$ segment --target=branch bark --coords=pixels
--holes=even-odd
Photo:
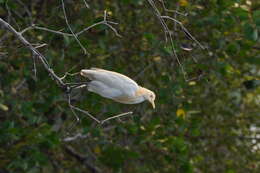
[[[31,51],[33,55],[36,55],[43,65],[44,67],[50,75],[57,83],[61,88],[66,89],[67,85],[62,81],[60,77],[58,77],[55,73],[50,67],[46,59],[36,48],[32,46],[32,44],[27,41],[23,36],[21,32],[16,31],[10,24],[6,22],[1,18],[0,19],[0,25],[4,27],[4,29],[8,30],[9,31],[15,35],[15,37],[19,39],[24,45],[25,46]]]

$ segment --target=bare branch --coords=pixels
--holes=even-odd
[[[79,73],[72,74],[68,73],[67,73],[62,77],[58,77],[54,71],[50,67],[44,55],[43,55],[36,49],[38,48],[47,45],[45,44],[40,45],[36,47],[35,47],[24,38],[23,34],[27,31],[31,29],[39,29],[55,33],[64,35],[71,36],[79,35],[85,31],[86,31],[92,27],[102,24],[106,25],[112,29],[118,37],[119,36],[120,36],[117,32],[115,28],[114,28],[108,23],[114,24],[118,24],[113,22],[107,21],[107,15],[105,10],[104,15],[104,21],[94,24],[87,28],[75,34],[72,31],[72,34],[65,33],[58,31],[51,30],[46,28],[38,27],[34,25],[30,26],[31,27],[26,28],[20,32],[16,31],[8,22],[5,22],[1,17],[0,20],[0,25],[2,25],[4,29],[8,30],[9,31],[15,35],[15,37],[19,39],[24,45],[26,47],[32,52],[33,62],[33,69],[35,77],[36,77],[37,72],[35,58],[38,58],[43,65],[43,66],[49,74],[63,90],[67,92],[68,98],[68,103],[70,108],[72,112],[76,118],[76,123],[80,120],[75,111],[78,111],[87,115],[99,124],[102,124],[110,120],[118,118],[127,115],[132,114],[132,112],[129,112],[120,114],[113,116],[101,121],[96,118],[87,111],[81,109],[71,104],[71,96],[70,96],[72,89],[77,89],[82,88],[87,86],[87,82],[81,83],[64,83],[63,80],[67,77],[65,76],[69,75],[73,76]]]
[[[50,67],[46,59],[36,48],[32,46],[32,44],[27,41],[22,35],[21,33],[16,31],[10,24],[6,22],[1,18],[0,19],[0,24],[7,30],[13,33],[27,48],[31,50],[34,55],[37,56],[43,65],[44,67],[50,75],[57,83],[59,86],[63,88],[66,87],[66,86],[62,80],[58,77]]]
[[[80,133],[76,134],[76,135],[71,137],[67,137],[62,140],[65,142],[69,142],[79,139],[84,139],[90,136],[88,135],[83,135]]]
[[[162,26],[164,31],[166,43],[167,42],[169,38],[170,42],[170,43],[173,55],[177,61],[177,62],[181,69],[185,81],[189,81],[189,79],[187,79],[185,70],[182,64],[181,63],[176,51],[176,49],[174,45],[173,38],[174,35],[173,34],[169,29],[168,25],[166,24],[165,19],[168,19],[173,21],[174,23],[179,25],[184,33],[191,39],[197,43],[202,49],[206,49],[200,43],[200,42],[195,39],[183,25],[182,23],[174,18],[169,16],[162,16],[159,10],[156,6],[154,0],[147,0],[153,9],[153,11],[156,16],[160,22]],[[158,0],[160,1],[162,5],[164,10],[170,12],[175,12],[175,14],[177,14],[176,11],[169,11],[165,6],[165,4],[163,0]]]
[[[46,31],[49,32],[60,35],[72,37],[75,35],[78,37],[80,35],[94,27],[98,26],[99,25],[105,25],[109,27],[115,34],[116,36],[121,37],[122,37],[118,32],[111,24],[117,25],[118,23],[110,21],[104,20],[93,24],[74,34],[74,35],[70,33],[66,33],[64,32],[58,31],[43,27],[37,26],[34,24],[33,25],[28,27],[21,31],[21,34],[23,34],[28,31],[33,29]],[[105,16],[104,18],[106,19]]]
[[[62,7],[64,15],[65,20],[68,27],[71,32],[78,43],[83,50],[84,52],[84,54],[89,54],[85,48],[81,43],[77,37],[77,35],[75,35],[68,21],[65,8],[64,0],[61,0],[62,4]]]
[[[22,7],[23,5],[23,7],[28,15],[30,20],[30,24],[34,23],[33,22],[32,15],[27,6],[20,0],[16,0]]]
[[[127,113],[123,113],[113,116],[101,121],[100,123],[102,124],[110,120],[124,116],[131,114],[133,114],[133,112],[125,112]]]
[[[84,4],[85,4],[86,8],[90,8],[89,4],[85,1],[87,0],[83,0]]]
[[[101,172],[100,168],[94,166],[92,162],[91,164],[87,156],[85,156],[75,151],[75,149],[70,146],[65,146],[65,150],[66,148],[67,153],[76,158],[79,162],[83,163],[83,165],[84,165],[92,171],[90,172],[97,173],[101,173],[102,171]]]
[[[175,22],[180,25],[185,34],[187,34],[187,36],[188,36],[194,41],[202,48],[200,49],[204,49],[206,48],[202,45],[200,43],[197,39],[196,41],[196,38],[191,35],[188,30],[184,27],[182,23],[175,19],[171,17],[167,16],[159,16],[162,18],[169,19]]]
[[[170,10],[166,8],[164,0],[159,0],[159,3],[160,1],[163,7],[164,11],[174,13],[179,15],[186,16],[189,14],[187,13],[182,13],[176,10]]]
[[[87,111],[81,109],[77,107],[72,105],[71,102],[71,97],[69,92],[68,97],[68,103],[70,108],[77,120],[77,122],[80,120],[78,116],[77,115],[74,110],[76,110],[88,116],[99,124],[102,124],[110,120],[118,118],[124,116],[131,114],[133,114],[133,112],[128,112],[119,114],[108,118],[103,120],[100,120],[95,117],[92,115]]]
[[[78,123],[79,119],[79,116],[78,118],[77,114],[73,111],[76,110],[85,114],[86,115],[87,115],[92,119],[98,123],[101,123],[101,121],[96,118],[87,111],[81,109],[77,107],[72,105],[71,102],[71,97],[69,92],[68,97],[68,102],[69,106],[71,109],[77,120]]]
[[[171,33],[170,31],[167,24],[165,23],[164,18],[161,17],[161,13],[160,12],[157,8],[153,0],[148,0],[148,1],[154,10],[155,15],[156,15],[161,23],[163,28],[164,28],[165,38],[167,43],[168,38],[167,40],[168,36],[169,36],[171,46],[173,54],[176,59],[178,63],[181,68],[185,81],[186,79],[186,74],[184,69],[181,63],[180,62],[180,61],[176,52],[176,50],[174,46],[172,35],[172,31]]]
[[[66,72],[64,76],[60,78],[62,79],[60,80],[64,80],[67,76],[74,76],[80,73],[81,72],[72,73]]]
[[[32,56],[33,58],[33,69],[35,80],[37,79],[37,71],[36,62],[37,54],[36,56],[33,52]]]

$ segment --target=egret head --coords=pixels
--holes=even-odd
[[[144,94],[145,99],[149,101],[152,105],[153,109],[155,109],[155,103],[154,103],[156,96],[154,92],[150,90],[146,89],[145,96]]]

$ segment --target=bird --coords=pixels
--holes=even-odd
[[[128,77],[124,75],[117,72],[102,69],[98,68],[92,68],[88,69],[83,69],[80,71],[80,75],[89,79],[91,81],[87,83],[87,87],[88,91],[95,93],[103,97],[114,100],[114,101],[125,104],[137,104],[147,100],[148,101],[152,104],[153,109],[155,109],[155,100],[156,96],[154,92],[148,89],[138,85],[135,81]]]

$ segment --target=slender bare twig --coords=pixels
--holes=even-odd
[[[79,139],[84,139],[90,136],[88,135],[84,135],[80,133],[77,134],[71,137],[67,137],[62,140],[65,142],[69,142]]]
[[[57,83],[59,86],[63,88],[66,87],[65,83],[58,77],[50,67],[46,59],[36,48],[32,46],[32,44],[27,41],[22,35],[22,34],[14,29],[10,24],[6,22],[1,18],[0,19],[0,24],[6,29],[14,34],[28,49],[32,51],[32,53],[36,55],[39,59],[43,65],[44,67],[50,75]]]
[[[64,0],[61,0],[62,4],[62,7],[65,20],[68,27],[70,31],[73,35],[76,40],[84,52],[84,54],[89,54],[85,48],[81,43],[73,31],[68,21],[65,8]]]
[[[125,112],[127,113],[123,113],[113,116],[101,121],[100,123],[102,124],[110,120],[124,116],[129,115],[134,113],[132,112]]]
[[[164,11],[174,13],[179,15],[186,16],[189,14],[187,13],[182,13],[177,10],[173,10],[167,9],[165,4],[164,0],[159,0],[160,3],[161,1],[162,6],[164,10]]]
[[[105,15],[104,18],[105,20],[95,23],[90,26],[87,27],[80,31],[74,34],[77,36],[78,36],[89,30],[94,27],[98,26],[99,25],[105,25],[109,27],[115,34],[116,36],[121,37],[122,37],[118,32],[111,24],[117,25],[118,23],[110,21],[107,21]],[[46,31],[49,32],[56,34],[62,35],[65,36],[73,37],[74,35],[70,33],[66,33],[64,32],[58,31],[43,27],[37,26],[34,24],[30,26],[21,31],[21,34],[23,34],[28,31],[33,29]]]
[[[8,0],[6,0],[5,4],[5,8],[6,8],[8,14],[7,18],[7,22],[10,23],[11,18],[11,14],[10,9],[8,5]]]
[[[68,103],[71,109],[77,120],[78,122],[80,120],[78,116],[77,115],[74,110],[76,110],[83,113],[87,115],[92,119],[98,123],[101,123],[101,121],[96,118],[87,111],[81,109],[72,105],[71,102],[71,96],[69,92],[68,97]]]
[[[185,80],[187,80],[186,77],[186,73],[183,66],[180,61],[178,56],[174,45],[172,32],[170,32],[170,31],[167,24],[165,23],[164,18],[160,17],[162,16],[160,12],[156,6],[153,0],[148,0],[149,4],[151,5],[153,9],[155,14],[159,20],[162,25],[162,27],[164,28],[165,38],[167,43],[168,38],[167,40],[168,36],[169,37],[172,51],[174,56],[176,59],[180,67],[183,74]]]
[[[89,115],[88,116],[99,124],[102,124],[110,120],[118,118],[126,115],[133,114],[133,112],[128,112],[119,114],[108,118],[103,120],[100,120],[95,117],[92,115],[87,111],[81,109],[72,105],[71,102],[71,97],[69,92],[68,97],[68,103],[73,113],[77,120],[78,121],[80,120],[78,116],[77,115],[74,110],[76,110],[85,114],[85,115]]]
[[[36,76],[36,69],[35,58],[38,58],[43,65],[46,70],[49,74],[63,90],[65,90],[68,96],[68,103],[70,108],[72,112],[76,118],[77,122],[79,122],[79,118],[76,113],[75,110],[83,113],[87,115],[92,119],[98,123],[101,124],[110,120],[124,116],[130,114],[132,114],[132,112],[123,113],[118,115],[113,116],[101,121],[96,118],[87,111],[81,109],[77,107],[72,105],[71,102],[70,94],[72,89],[83,88],[81,87],[86,87],[86,81],[84,84],[80,83],[75,83],[71,85],[70,83],[64,83],[63,80],[70,73],[66,73],[63,77],[58,77],[48,63],[44,55],[43,55],[38,51],[36,47],[35,47],[30,43],[23,37],[23,33],[34,27],[34,26],[29,27],[25,29],[20,32],[16,31],[8,22],[5,22],[1,17],[0,20],[0,25],[2,25],[4,29],[8,30],[9,31],[14,34],[16,38],[17,38],[32,52],[34,63],[34,71]],[[106,18],[106,13],[105,11],[104,21],[100,22],[99,24],[104,24],[108,26],[110,26],[110,24],[108,23],[115,24],[117,23],[107,21]],[[119,36],[119,35],[115,29],[111,26],[110,28]],[[78,35],[87,30],[85,28],[85,30],[78,33]],[[97,25],[97,24],[95,24],[90,27],[93,27]],[[70,34],[70,36],[72,35],[76,35],[74,34]]]
[[[90,8],[89,4],[85,1],[87,0],[83,0],[84,4],[85,4],[86,8]]]
[[[66,72],[64,76],[60,78],[62,79],[60,80],[64,80],[67,76],[74,76],[78,74],[79,74],[79,72],[73,73]]]
[[[161,16],[159,17],[171,20],[180,25],[180,26],[186,35],[189,37],[198,44],[201,48],[201,49],[205,49],[206,48],[202,45],[200,43],[196,38],[192,36],[188,30],[184,27],[182,23],[175,19],[169,16]]]
[[[96,173],[100,173],[102,172],[101,169],[93,165],[95,164],[91,163],[89,157],[86,156],[81,154],[82,153],[77,152],[73,147],[69,146],[66,145],[65,148],[67,153],[74,157],[80,162],[84,165],[89,169],[90,169],[91,172]]]
[[[37,49],[48,45],[45,43],[42,44],[33,44],[31,45],[35,46],[36,50]]]
[[[37,54],[36,56],[33,52],[32,56],[33,58],[33,71],[35,79],[36,81],[37,79],[37,71],[36,62]]]
[[[23,5],[23,9],[24,8],[26,12],[29,17],[30,21],[30,24],[34,23],[33,22],[32,14],[31,13],[26,5],[20,0],[16,0],[22,7]]]
[[[165,36],[166,44],[169,38],[170,42],[170,43],[173,55],[177,61],[177,62],[181,69],[185,81],[189,81],[189,79],[187,79],[185,70],[182,64],[181,63],[176,51],[175,46],[173,40],[173,34],[169,29],[168,25],[166,24],[165,19],[168,19],[173,21],[174,23],[179,25],[184,33],[192,40],[196,42],[201,48],[201,49],[205,49],[204,46],[201,45],[199,41],[195,39],[183,25],[182,23],[174,18],[169,16],[165,16],[161,15],[161,14],[154,1],[155,0],[147,0],[150,5],[152,8],[154,13],[160,22],[163,28]],[[175,12],[175,14],[177,14],[176,11],[169,11],[165,6],[165,4],[163,0],[158,0],[160,1],[162,5],[164,10],[168,12]]]

